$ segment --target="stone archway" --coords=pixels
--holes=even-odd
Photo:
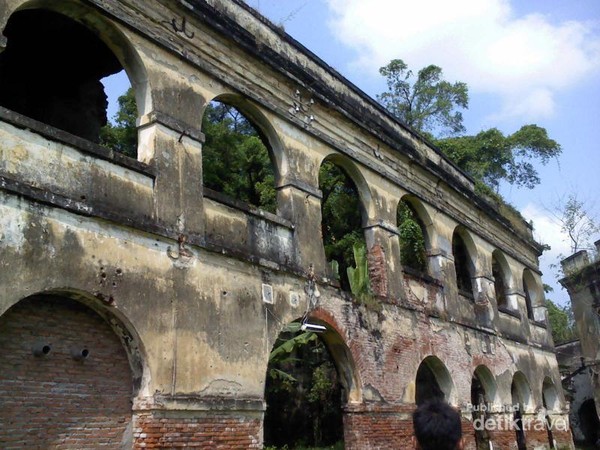
[[[315,446],[324,445],[343,448],[346,432],[345,407],[348,403],[358,401],[361,395],[353,359],[349,349],[335,328],[322,320],[312,317],[303,321],[323,328],[317,332],[301,329],[301,320],[290,323],[280,333],[270,354],[265,391],[265,398],[267,405],[264,422],[264,439],[266,445],[285,446],[291,449],[300,444]]]
[[[440,359],[435,356],[428,356],[420,364],[416,374],[415,393],[415,403],[419,405],[429,400],[438,399],[444,400],[450,404],[454,404],[456,400],[454,384],[450,375],[446,367]]]
[[[515,423],[515,437],[518,450],[527,450],[527,443],[526,436],[523,424],[523,415],[531,400],[531,390],[526,377],[522,372],[516,372],[513,377],[513,380],[511,386],[511,394],[513,410],[513,419]]]
[[[0,430],[0,441],[11,447],[30,448],[93,449],[97,448],[120,449],[131,445],[132,397],[134,393],[134,377],[126,350],[110,324],[91,308],[79,302],[58,295],[36,295],[20,301],[0,316],[0,422],[4,423]]]
[[[489,414],[496,396],[497,387],[493,376],[489,369],[484,365],[480,365],[476,369],[473,374],[471,385],[471,396],[472,414],[475,436],[475,442],[477,450],[489,450],[491,437],[489,431],[485,426],[485,422],[490,418]]]

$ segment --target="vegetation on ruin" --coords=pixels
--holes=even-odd
[[[427,271],[427,262],[425,240],[422,226],[417,215],[407,202],[401,201],[398,206],[397,213],[397,224],[400,238],[401,252],[401,261],[403,265],[423,273]]]
[[[112,121],[107,123],[100,131],[100,145],[101,145],[130,157],[137,158],[137,145],[138,143],[136,123],[137,117],[137,108],[134,91],[131,86],[125,93],[118,98],[119,108]]]
[[[324,161],[319,170],[319,188],[322,193],[321,209],[322,217],[322,232],[325,254],[328,261],[336,261],[337,273],[342,289],[351,292],[351,283],[347,276],[349,268],[356,265],[354,247],[357,243],[360,247],[367,248],[362,227],[361,206],[357,189],[350,177],[339,167],[329,161]]]
[[[265,448],[295,449],[314,448],[344,448],[339,444],[343,439],[342,412],[342,390],[335,367],[326,347],[315,333],[301,331],[299,322],[294,322],[285,327],[279,336],[269,357],[265,394],[267,409],[265,413]]]
[[[465,83],[457,82],[452,84],[444,80],[442,69],[434,65],[430,65],[420,70],[415,77],[413,73],[402,60],[396,59],[380,69],[380,73],[386,78],[388,90],[376,98],[397,118],[426,136],[453,162],[477,181],[482,182],[497,192],[502,182],[531,189],[541,182],[533,162],[545,164],[551,159],[560,156],[561,146],[549,137],[545,129],[533,124],[524,125],[514,133],[507,135],[495,128],[484,130],[474,135],[460,135],[465,131],[462,114],[458,109],[468,109],[468,88]]]
[[[275,214],[276,206],[275,174],[270,159],[269,152],[258,131],[242,113],[233,106],[215,101],[208,105],[204,115],[202,130],[206,138],[202,151],[204,186]]]
[[[556,304],[552,300],[548,299],[546,301],[546,306],[553,339],[555,345],[561,343],[567,342],[578,338],[577,330],[574,322],[573,313],[570,304],[562,307]]]

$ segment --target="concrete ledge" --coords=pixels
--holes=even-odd
[[[0,107],[0,120],[7,122],[18,128],[27,129],[44,137],[50,140],[59,142],[76,148],[81,151],[125,167],[129,169],[154,178],[156,177],[156,172],[151,166],[131,158],[123,155],[108,148],[71,134],[67,132],[30,118],[1,106]]]

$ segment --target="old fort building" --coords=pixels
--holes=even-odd
[[[239,0],[0,0],[0,449],[262,448],[267,427],[265,390],[270,354],[281,331],[298,320],[322,327],[318,336],[332,358],[342,390],[343,441],[346,449],[411,449],[414,404],[435,395],[461,409],[467,449],[572,448],[570,431],[557,425],[569,417],[547,320],[538,258],[543,248],[533,240],[531,227],[514,211],[476,192],[474,182],[421,136],[395,120],[382,107],[296,41]],[[211,187],[205,114],[214,102],[233,107],[251,123],[268,152],[273,207],[269,209]],[[318,175],[324,165],[337,168],[353,186],[360,215],[353,232],[365,242],[370,290],[366,298],[350,293],[344,273],[338,277],[324,245],[326,200]],[[106,98],[99,80],[124,69],[136,97],[137,139],[132,157],[98,142],[106,117]],[[423,233],[425,262],[418,270],[403,262],[397,211],[401,204],[409,207]],[[496,422],[543,423],[542,427],[474,429],[475,419]]]

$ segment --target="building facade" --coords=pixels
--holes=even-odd
[[[587,250],[580,251],[561,261],[564,277],[559,281],[567,291],[571,300],[573,315],[580,339],[574,343],[557,346],[557,357],[560,365],[565,367],[573,376],[567,375],[567,391],[571,391],[571,419],[574,440],[596,445],[600,437],[599,432],[600,420],[597,412],[600,405],[600,345],[600,261],[597,256],[600,251],[600,241],[597,241],[595,255],[591,255]]]
[[[462,411],[467,448],[572,448],[570,431],[558,427],[473,430],[474,419],[489,419],[491,423],[559,423],[568,417],[552,340],[548,329],[538,259],[543,248],[533,240],[531,229],[518,215],[475,192],[474,183],[422,137],[393,119],[384,109],[296,41],[240,1],[0,0],[0,433],[2,448],[167,448],[196,445],[205,448],[262,448],[267,364],[276,338],[286,325],[303,317],[326,328],[321,338],[334,361],[343,390],[344,441],[346,449],[409,449],[412,435],[411,415],[418,397],[436,392]],[[254,124],[271,154],[277,209],[273,214],[203,187],[203,114],[214,100],[236,107]],[[326,161],[338,167],[353,181],[358,194],[375,306],[352,298],[334,277],[323,247],[319,170]],[[107,114],[100,79],[124,69],[135,92],[138,114],[137,158],[131,158],[96,143]],[[401,200],[411,204],[425,235],[427,263],[423,272],[402,267],[396,210]]]

